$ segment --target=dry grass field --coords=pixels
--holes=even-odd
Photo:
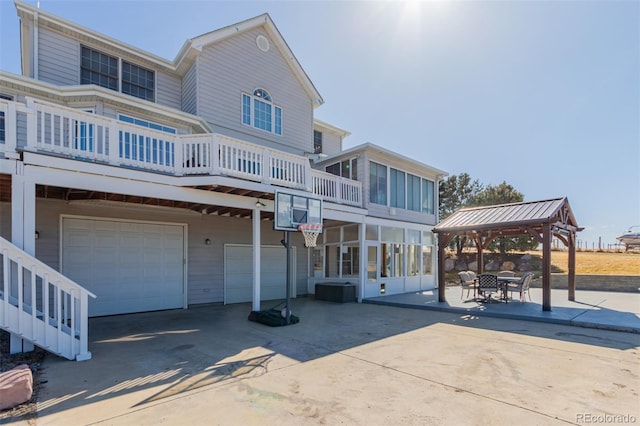
[[[576,251],[576,274],[581,275],[625,275],[640,276],[640,251],[636,250],[625,253],[620,251]],[[551,273],[568,273],[568,251],[553,251],[551,253]],[[503,255],[497,253],[485,252],[484,256],[485,266],[492,261],[501,264],[506,261],[510,261],[518,265],[524,253],[513,252]],[[529,262],[533,267],[532,271],[538,275],[541,275],[542,251],[527,251],[532,258]],[[465,266],[476,260],[476,250],[465,250],[459,260],[454,252],[448,252],[447,257],[462,261]],[[457,273],[459,268],[446,272],[446,280],[453,283],[458,283]]]
[[[628,253],[617,252],[577,251],[576,256],[576,274],[611,275],[640,275],[640,252],[636,251],[626,252]],[[568,258],[568,251],[552,251],[551,258],[553,269],[559,269],[563,272],[567,272]],[[541,252],[531,252],[536,254],[541,255]]]

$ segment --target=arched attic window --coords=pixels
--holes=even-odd
[[[282,135],[282,108],[274,104],[271,96],[268,91],[262,88],[256,88],[251,95],[244,93],[242,95],[242,123],[246,125],[254,127],[267,132],[273,133],[278,135]]]

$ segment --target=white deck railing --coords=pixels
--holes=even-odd
[[[71,280],[17,247],[8,241],[0,237],[0,275],[1,279],[0,294],[0,328],[1,328],[44,349],[68,359],[80,361],[90,359],[92,354],[88,351],[88,297],[96,298],[93,294]]]
[[[178,135],[159,131],[28,97],[26,106],[15,102],[0,100],[0,120],[4,127],[4,134],[0,134],[0,150],[6,157],[15,155],[21,149],[50,153],[80,160],[86,160],[178,176],[189,175],[220,175],[308,191],[328,201],[362,207],[362,183],[312,169],[307,158],[217,134]],[[27,119],[18,119],[19,114]]]

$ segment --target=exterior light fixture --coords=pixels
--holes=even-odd
[[[205,242],[205,245],[211,245],[211,239],[207,238],[206,238],[204,242]]]
[[[259,198],[255,204],[256,208],[260,209],[266,207],[266,203],[265,205]]]

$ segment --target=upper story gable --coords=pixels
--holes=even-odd
[[[313,151],[313,109],[322,103],[322,99],[288,48],[268,15],[261,15],[244,22],[203,35],[191,41],[191,47],[200,50],[195,65],[196,70],[190,84],[198,88],[187,90],[196,97],[194,112],[211,124],[215,131],[300,155]]]
[[[174,63],[76,24],[16,0],[16,9],[20,19],[21,59],[22,76],[31,78],[61,87],[93,84],[160,105],[181,110],[181,75]]]
[[[263,15],[187,40],[173,61],[167,60],[63,19],[16,0],[16,7],[21,21],[22,75],[62,87],[92,84],[201,117],[214,131],[299,155],[313,151],[313,109],[323,103],[322,98],[287,45],[268,14]]]

